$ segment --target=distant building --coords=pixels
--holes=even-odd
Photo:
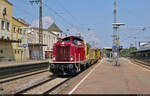
[[[146,58],[147,56],[149,59],[150,55],[150,41],[148,42],[139,42],[139,49],[137,50],[132,52],[132,53],[135,57],[138,53],[138,56]]]
[[[150,49],[150,42],[139,42],[139,49]]]
[[[29,51],[30,59],[39,59],[40,46],[43,46],[43,58],[45,59],[50,58],[52,57],[53,49],[53,44],[58,41],[59,37],[55,34],[51,32],[50,33],[47,29],[43,29],[43,44],[40,44],[39,41],[39,28],[33,27],[31,27],[29,31],[28,29],[28,39]]]
[[[104,47],[102,50],[103,56],[106,57],[110,57],[110,56],[112,52],[112,47]]]
[[[63,38],[67,36],[67,35],[63,33],[61,29],[54,23],[48,28],[48,31],[53,33],[59,37],[59,38]]]

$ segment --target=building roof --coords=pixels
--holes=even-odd
[[[136,53],[145,52],[149,52],[150,50],[150,48],[143,48],[145,49],[141,49],[131,52],[132,53]]]
[[[14,17],[11,18],[13,19],[20,23],[26,25],[24,26],[29,26],[29,24],[25,24],[27,23],[21,21],[18,19]],[[23,19],[22,18],[22,20],[23,20]]]
[[[142,44],[138,50],[132,52],[130,53],[135,53],[146,52],[150,52],[150,42]]]
[[[51,31],[62,32],[62,30],[60,30],[58,26],[54,23],[48,28],[48,31]]]
[[[7,0],[3,0],[6,2],[11,5],[13,4],[11,3]]]
[[[102,49],[112,49],[112,47],[105,47]]]

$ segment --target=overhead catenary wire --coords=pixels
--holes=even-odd
[[[18,14],[23,13],[28,13],[24,15],[26,16],[26,18],[30,19],[28,20],[32,19],[32,21],[35,17],[36,18],[35,14],[33,14],[29,12],[28,11],[21,8],[17,8],[19,7],[15,5],[17,4],[15,4],[12,6],[18,10],[16,11]],[[19,10],[21,11],[18,11]]]
[[[47,4],[43,3],[46,7],[59,17],[67,24],[68,24],[72,27],[74,27],[74,25],[67,21],[65,18],[58,14],[57,13],[54,9],[48,6]]]
[[[17,11],[18,14],[25,13],[28,13],[26,14],[25,15],[27,19],[28,17],[28,20],[32,19],[30,20],[36,20],[37,17],[35,13],[34,15],[33,12],[31,14],[30,11],[24,10],[26,9],[24,5],[24,9],[20,8],[17,7],[20,7],[15,5],[17,4],[13,5],[13,7],[14,7],[20,10],[21,11]],[[61,26],[63,29],[67,29],[66,26],[66,24],[64,24]],[[47,12],[43,11],[44,14],[47,14]],[[50,12],[48,13],[52,16],[55,16],[50,13]],[[25,1],[27,0],[23,0]],[[60,23],[60,22],[59,21],[59,23]],[[62,24],[62,23],[61,22],[61,24]]]
[[[74,15],[73,16],[69,10],[68,10],[61,4],[59,0],[55,0],[57,3],[58,4],[71,16],[79,25],[81,25],[78,21]]]
[[[77,29],[78,28],[69,22],[62,16],[58,14],[57,13],[55,10],[46,4],[43,4],[56,15],[61,18],[64,22],[70,26],[70,27],[75,28]],[[70,34],[72,35],[71,32]]]

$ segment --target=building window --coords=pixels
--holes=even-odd
[[[21,39],[18,39],[19,42],[19,46],[21,46]]]
[[[21,34],[22,34],[22,29],[18,28],[18,33]]]
[[[9,31],[10,23],[8,21],[6,25],[7,31]]]
[[[22,29],[20,29],[20,34],[22,34]]]
[[[14,27],[13,30],[14,33],[16,33],[16,27]]]
[[[26,35],[26,30],[24,30],[24,35]]]
[[[0,53],[3,54],[3,50],[0,50]]]
[[[5,22],[3,21],[1,21],[1,29],[4,30],[4,28]]]
[[[15,49],[15,54],[17,54],[17,51]]]

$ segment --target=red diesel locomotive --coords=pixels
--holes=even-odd
[[[86,49],[89,49],[84,47],[88,47],[85,44],[85,40],[84,42],[81,38],[74,36],[70,36],[65,38],[60,41],[56,42],[53,47],[53,63],[50,64],[50,72],[54,73],[52,74],[63,75],[73,75],[79,72],[83,69],[87,67],[88,63],[88,62],[85,55],[87,55],[84,53],[88,53]]]

